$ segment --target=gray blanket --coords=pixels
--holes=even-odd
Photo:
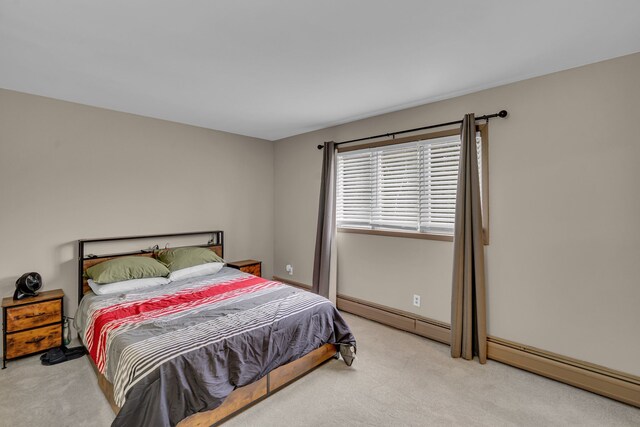
[[[255,277],[226,267],[216,275],[176,282],[146,291],[110,296],[87,295],[82,301],[76,317],[76,325],[97,367],[114,386],[114,397],[121,410],[114,422],[113,426],[173,426],[191,414],[217,408],[235,388],[255,382],[277,367],[295,360],[327,343],[339,345],[345,361],[350,364],[355,340],[348,327],[334,306],[323,297],[279,283]]]

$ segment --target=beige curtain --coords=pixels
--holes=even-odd
[[[318,218],[313,275],[312,291],[330,299],[335,303],[335,278],[336,274],[335,239],[335,149],[334,142],[325,142],[324,146]]]
[[[462,357],[468,360],[477,355],[481,364],[486,362],[486,314],[485,291],[484,250],[482,231],[482,217],[480,191],[480,183],[474,114],[465,114],[461,128],[461,145],[459,165],[454,238],[454,250],[451,321],[451,355],[455,358]]]

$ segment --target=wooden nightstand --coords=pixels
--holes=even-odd
[[[228,262],[226,266],[237,269],[241,271],[257,276],[261,276],[261,261],[251,260],[241,260],[243,261]]]
[[[2,299],[3,323],[3,370],[6,366],[6,361],[20,357],[41,352],[63,344],[62,326],[63,322],[63,290],[41,291],[38,296],[25,298],[21,300],[14,300],[10,296]]]

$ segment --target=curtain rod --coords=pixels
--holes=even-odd
[[[448,122],[432,125],[421,127],[405,130],[382,134],[361,138],[340,142],[333,144],[336,146],[344,144],[379,138],[384,137],[389,137],[401,134],[447,126],[449,126],[462,123],[462,120]],[[475,120],[487,120],[498,117],[503,118],[507,117],[508,113],[506,110],[502,110],[497,113],[476,117]],[[316,147],[319,149],[323,149],[325,145],[320,144]]]

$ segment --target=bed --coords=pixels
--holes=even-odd
[[[326,299],[312,293],[226,267],[215,274],[173,281],[164,285],[120,294],[98,295],[92,293],[84,274],[87,269],[106,261],[125,256],[154,257],[152,250],[96,256],[84,254],[86,244],[125,240],[160,238],[209,233],[213,237],[203,247],[223,257],[223,231],[206,232],[80,240],[78,274],[79,305],[74,322],[82,342],[87,349],[101,388],[116,415],[114,426],[206,426],[220,423],[239,411],[259,401],[333,357],[341,356],[349,366],[355,356],[355,339],[335,307]]]

